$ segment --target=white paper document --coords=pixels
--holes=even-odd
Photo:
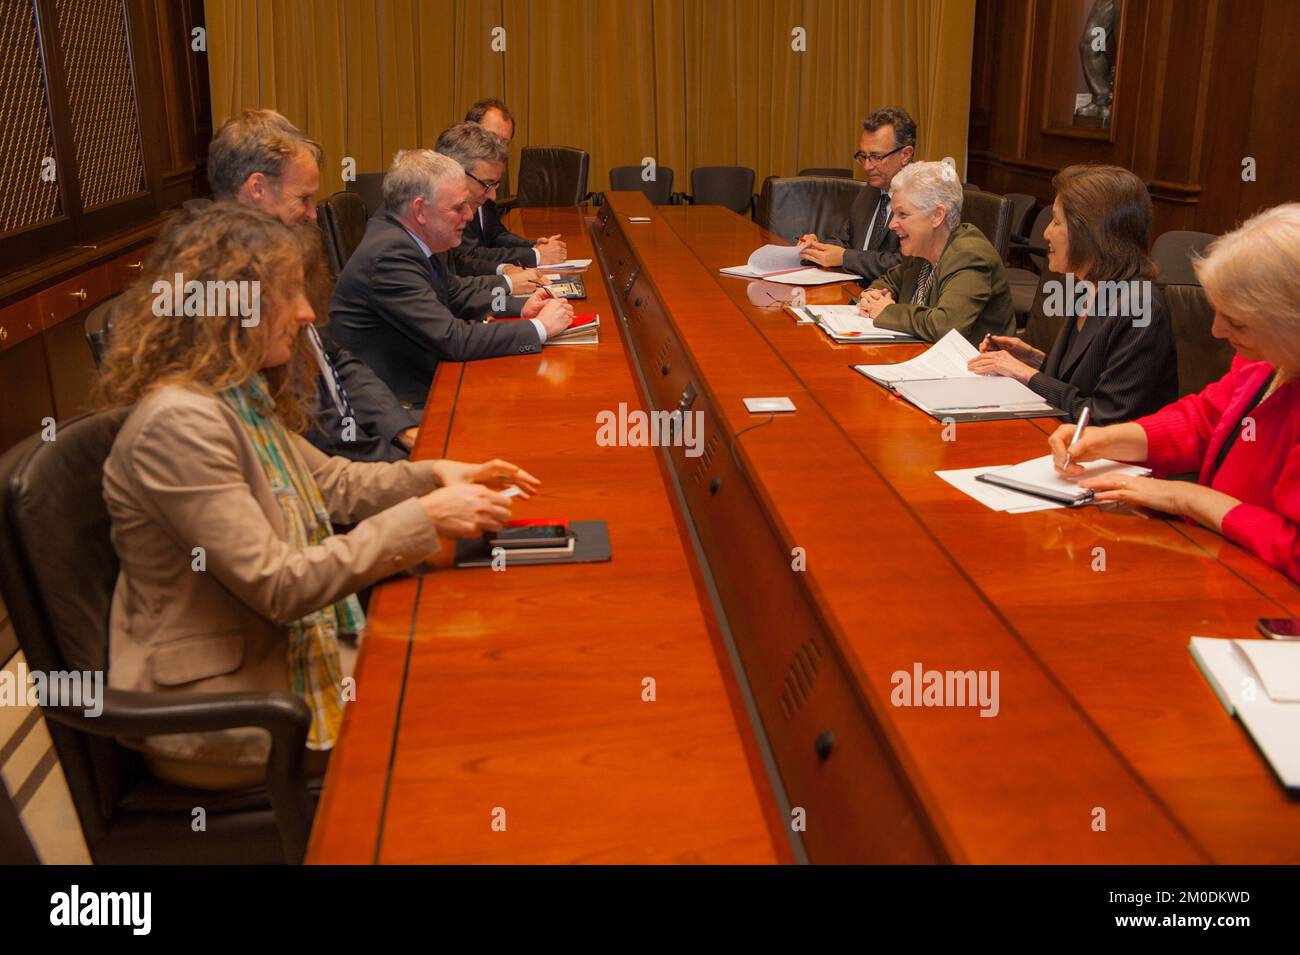
[[[591,265],[592,259],[571,259],[555,264],[548,265],[540,267],[554,271],[579,271],[584,270]]]
[[[967,368],[967,362],[978,355],[978,350],[957,331],[952,330],[922,354],[906,361],[892,364],[866,365],[854,366],[856,370],[879,383],[889,386],[898,381],[952,378],[980,378]]]
[[[1228,713],[1240,721],[1283,784],[1289,789],[1300,789],[1300,674],[1300,642],[1284,642],[1265,640],[1236,640],[1193,636],[1189,645],[1191,655]]]
[[[738,277],[767,280],[784,284],[801,285],[816,285],[855,280],[861,277],[850,273],[829,271],[804,265],[799,259],[804,245],[792,246],[769,244],[754,251],[745,265],[720,269],[721,273]]]
[[[993,510],[1010,513],[1022,513],[1063,507],[1063,504],[1004,488],[977,480],[978,476],[989,471],[988,466],[964,469],[936,471],[935,474],[950,485]]]
[[[899,341],[915,341],[915,337],[905,332],[876,327],[871,318],[859,313],[856,305],[809,305],[795,311],[804,313],[817,323],[827,335],[837,342],[870,341],[878,342]]]
[[[1056,470],[1052,456],[1048,454],[1010,467],[986,469],[980,479],[985,483],[992,483],[1001,488],[1047,499],[1069,506],[1092,502],[1093,491],[1081,486],[1079,481],[1104,475],[1147,476],[1152,472],[1144,467],[1103,459],[1083,464],[1084,473],[1075,478],[1065,477]]]

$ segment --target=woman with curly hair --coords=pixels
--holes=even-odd
[[[111,610],[109,685],[149,692],[294,691],[312,709],[308,765],[318,770],[338,736],[351,655],[339,638],[361,633],[365,616],[354,594],[383,577],[413,567],[440,549],[439,538],[469,536],[502,527],[510,512],[505,486],[535,491],[536,478],[504,461],[474,465],[448,461],[358,463],[324,455],[303,438],[316,371],[300,331],[315,319],[305,292],[302,239],[271,216],[230,203],[218,203],[173,225],[156,243],[142,277],[118,306],[100,385],[106,407],[132,406],[105,464],[103,487],[120,568]],[[123,741],[143,751],[154,774],[174,782],[206,788],[245,786],[262,780],[270,743],[263,730],[249,728]],[[347,534],[336,534],[331,525],[356,522]]]

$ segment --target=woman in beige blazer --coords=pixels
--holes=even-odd
[[[295,690],[313,711],[308,764],[319,767],[338,735],[348,657],[338,642],[360,632],[365,618],[355,593],[387,575],[411,568],[439,550],[439,537],[463,537],[499,528],[509,517],[509,500],[499,491],[512,484],[528,495],[537,479],[505,461],[474,465],[448,461],[361,463],[324,455],[301,437],[316,372],[301,330],[315,318],[303,289],[303,246],[293,231],[261,213],[223,202],[176,224],[157,241],[141,282],[123,296],[100,380],[107,406],[133,405],[105,465],[103,487],[120,567],[110,618],[109,685],[154,693]],[[266,732],[252,728],[122,741],[144,751],[154,773],[175,782],[205,787],[246,785],[262,778],[270,744]],[[331,523],[356,525],[346,534],[333,533]]]

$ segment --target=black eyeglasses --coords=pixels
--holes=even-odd
[[[486,182],[473,175],[472,173],[467,172],[464,174],[482,187],[485,193],[489,193],[498,188],[500,184],[500,180],[495,180]]]
[[[860,150],[853,154],[853,159],[865,168],[869,163],[874,164],[878,164],[887,158],[908,147],[905,145],[885,153],[866,153]]]

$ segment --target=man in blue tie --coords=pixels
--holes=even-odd
[[[915,158],[916,124],[907,112],[897,107],[885,107],[874,112],[863,121],[858,150],[852,158],[864,169],[868,186],[860,191],[840,229],[834,236],[823,242],[814,235],[803,236],[800,241],[810,243],[802,254],[804,259],[825,267],[853,272],[870,282],[902,262],[898,238],[888,227],[892,211],[890,187],[894,176]]]
[[[403,401],[419,406],[424,404],[439,361],[464,361],[538,353],[547,339],[568,327],[573,321],[573,307],[542,288],[525,300],[476,287],[448,270],[440,255],[459,245],[466,223],[473,217],[468,181],[463,168],[456,161],[425,148],[399,151],[383,181],[383,211],[370,219],[363,239],[339,275],[330,307],[331,326],[340,342],[361,357]],[[491,320],[517,315],[521,321]]]
[[[328,275],[316,223],[315,195],[319,188],[320,147],[274,109],[249,110],[225,123],[213,138],[209,148],[208,176],[217,200],[233,200],[277,217],[287,225],[302,228],[304,241],[314,254],[309,255],[305,268],[308,291],[319,320],[323,319],[329,298]],[[417,437],[419,421],[365,363],[336,343],[325,329],[308,328],[307,338],[319,370],[317,411],[307,437],[324,452],[366,462],[405,460]]]

